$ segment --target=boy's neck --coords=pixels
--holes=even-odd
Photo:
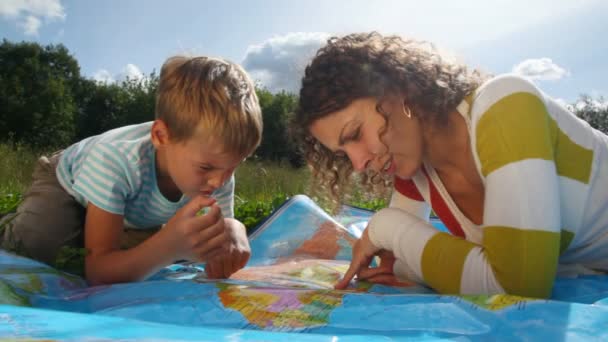
[[[170,176],[168,172],[167,167],[166,159],[162,150],[156,150],[155,166],[156,170],[156,180],[158,188],[162,195],[169,201],[176,202],[180,200],[182,196],[181,192],[175,184]]]

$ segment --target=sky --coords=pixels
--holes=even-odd
[[[225,58],[242,65],[258,83],[272,91],[284,90],[297,93],[302,72],[309,60],[328,37],[355,32],[372,31],[429,41],[470,66],[494,74],[513,72],[529,77],[546,93],[566,103],[574,103],[581,94],[608,99],[608,0],[461,0],[457,1],[365,0],[224,0],[220,1],[188,0],[163,1],[157,0],[111,0],[103,1],[81,0],[0,0],[0,30],[2,38],[13,42],[34,41],[43,44],[64,44],[79,62],[82,75],[103,82],[116,82],[128,77],[142,77],[160,68],[165,59],[176,54],[206,55]]]

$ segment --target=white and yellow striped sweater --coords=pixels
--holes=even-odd
[[[396,275],[425,283],[442,293],[469,294],[505,292],[524,296],[549,297],[559,265],[579,265],[586,269],[608,270],[608,137],[590,126],[541,92],[529,81],[513,75],[503,75],[487,81],[458,107],[469,128],[472,152],[485,188],[483,223],[478,227],[463,215],[451,199],[434,170],[427,164],[410,180],[397,180],[390,208],[382,210],[373,217],[369,226],[370,239],[376,246],[393,251],[397,259],[394,269]],[[431,206],[453,234],[439,232],[427,223]]]

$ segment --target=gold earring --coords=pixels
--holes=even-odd
[[[412,114],[411,110],[408,105],[407,107],[407,111],[406,108],[405,102],[402,102],[402,109],[404,114],[410,119],[412,118]]]

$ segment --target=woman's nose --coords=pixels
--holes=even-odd
[[[368,151],[360,146],[350,149],[350,151],[346,151],[355,171],[360,172],[364,171],[368,167],[370,163],[373,158],[373,154]]]

